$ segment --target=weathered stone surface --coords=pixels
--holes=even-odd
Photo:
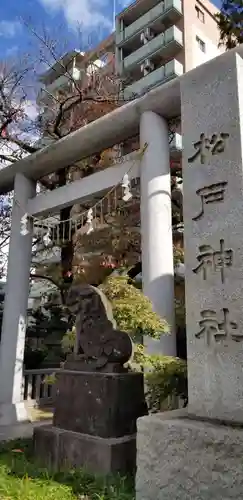
[[[242,462],[243,448],[243,429],[220,425],[215,425],[205,422],[187,419],[179,417],[182,412],[174,411],[145,417],[138,419],[137,451],[136,500],[228,500],[232,499],[238,500],[242,498],[243,484]]]
[[[100,474],[120,473],[124,475],[130,473],[134,470],[136,461],[136,435],[119,438],[107,439],[81,434],[51,426],[44,426],[34,430],[34,445],[35,453],[41,464],[55,470],[73,468],[83,468],[89,472]]]
[[[97,366],[94,360],[90,360],[85,359],[83,355],[70,354],[64,364],[65,370],[84,372],[111,373],[109,374],[116,373],[127,373],[128,371],[127,366],[122,366],[117,363],[110,363],[108,362],[97,370]]]
[[[93,370],[94,371],[104,371],[106,367],[107,363],[114,365],[112,372],[124,371],[124,364],[131,358],[133,351],[133,347],[131,339],[128,334],[122,331],[116,330],[116,324],[113,316],[111,304],[103,292],[96,287],[89,285],[72,285],[69,290],[67,300],[67,305],[72,313],[76,316],[76,339],[75,354],[81,357],[85,369],[85,363],[87,366],[87,371]]]
[[[54,426],[82,433],[105,438],[116,438],[136,433],[136,421],[138,417],[147,413],[147,409],[144,396],[143,377],[141,373],[108,374],[102,373],[91,373],[63,370],[58,375],[57,395],[53,422]]]
[[[243,62],[240,56],[233,51],[225,55],[197,68],[183,77],[181,83],[183,150],[183,182],[184,204],[187,326],[189,397],[189,410],[197,415],[224,420],[243,421],[243,310],[242,306],[243,288],[243,184],[242,152],[243,112]]]
[[[64,369],[57,373],[57,389],[53,422],[54,425],[35,432],[34,439],[36,456],[46,465],[55,469],[73,467],[82,467],[93,473],[105,474],[117,472],[124,474],[131,473],[135,470],[136,462],[136,422],[138,417],[147,413],[147,407],[144,394],[143,373],[130,373],[123,365],[129,359],[132,349],[132,344],[127,334],[115,330],[105,297],[91,286],[71,287],[68,298],[68,305],[71,311],[76,314],[77,343],[74,356],[65,363]]]

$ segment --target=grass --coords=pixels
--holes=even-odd
[[[82,471],[72,471],[53,473],[40,467],[33,457],[31,440],[19,440],[0,444],[0,500],[90,500],[134,500],[135,498],[132,483],[130,480],[119,477],[95,477]]]

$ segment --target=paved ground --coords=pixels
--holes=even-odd
[[[44,419],[46,420],[47,419],[49,420],[53,418],[53,412],[52,408],[42,408],[42,409],[34,407],[28,407],[27,405],[27,412],[29,417],[32,423],[33,422],[40,421]]]
[[[32,437],[34,428],[42,425],[51,424],[51,420],[44,419],[36,422],[20,424],[13,426],[0,426],[0,441],[9,441],[14,439],[23,438],[30,438]]]

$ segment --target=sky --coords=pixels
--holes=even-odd
[[[87,46],[94,45],[112,31],[113,21],[113,6],[115,1],[117,13],[132,2],[129,0],[0,0],[0,61],[5,60],[10,57],[15,57],[20,53],[28,53],[35,43],[29,29],[25,27],[24,21],[29,26],[33,26],[37,32],[43,31],[43,26],[56,40],[60,40],[60,35],[63,44],[68,48],[76,48],[81,50],[87,48]],[[221,0],[212,0],[218,7]]]

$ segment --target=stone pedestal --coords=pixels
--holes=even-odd
[[[44,426],[34,430],[34,448],[39,460],[48,467],[55,470],[73,468],[83,468],[91,473],[107,475],[111,473],[120,473],[125,475],[134,471],[136,462],[136,434],[119,438],[101,438],[97,436],[91,436],[58,428],[53,426]]]
[[[157,414],[138,419],[137,453],[136,500],[189,500],[193,499],[202,500],[238,500],[242,497],[243,481],[242,465],[243,445],[243,428],[224,425],[190,418],[184,410]]]
[[[64,369],[58,374],[57,395],[53,422],[53,426],[47,426],[34,430],[34,443],[36,455],[46,465],[57,469],[65,467],[82,467],[91,472],[105,474],[118,472],[124,474],[133,472],[136,464],[136,424],[137,418],[147,413],[147,409],[144,396],[143,377],[142,373],[110,373],[86,372]]]

